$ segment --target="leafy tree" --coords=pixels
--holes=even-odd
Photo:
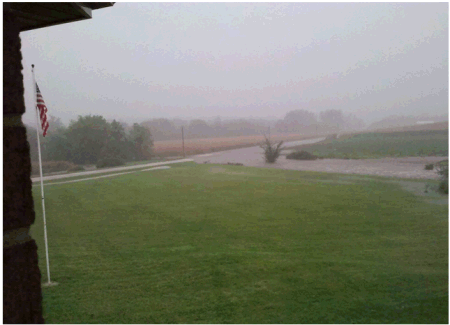
[[[302,109],[298,109],[289,112],[285,115],[284,120],[285,123],[291,123],[295,125],[295,126],[306,127],[317,124],[317,118],[315,114],[306,110]]]
[[[44,161],[71,161],[71,155],[72,149],[71,151],[71,146],[67,138],[65,130],[60,130],[48,133],[44,140],[42,146],[42,156]]]
[[[345,119],[343,114],[341,110],[331,109],[320,112],[320,118],[323,123],[324,124],[328,127],[337,130],[343,129],[345,125]]]
[[[45,161],[71,161],[71,156],[70,143],[69,143],[66,135],[67,133],[67,127],[62,123],[61,119],[51,115],[49,115],[49,129],[45,138],[41,138],[42,144],[42,159]]]
[[[145,160],[150,159],[152,155],[152,151],[153,143],[152,135],[149,129],[136,123],[134,123],[129,136],[132,145],[133,155],[135,160]]]
[[[180,136],[180,128],[175,125],[172,121],[162,118],[157,119],[153,119],[149,121],[143,122],[141,125],[149,128],[153,138],[156,140],[165,140],[179,138]]]
[[[46,137],[42,137],[42,131],[40,136],[42,160],[45,161],[57,161],[68,160],[68,145],[65,139],[65,134],[67,130],[66,126],[62,122],[60,118],[49,115],[49,124],[50,126]],[[30,147],[30,153],[31,161],[37,162],[39,158],[38,153],[38,149],[36,129],[31,126],[25,125],[27,132],[27,137]]]
[[[113,120],[109,126],[108,131],[108,140],[101,152],[100,157],[104,159],[105,158],[117,158],[121,160],[125,160],[131,156],[130,146],[130,142],[127,138],[125,130],[122,124],[114,120]]]
[[[49,124],[48,135],[51,132],[58,130],[65,130],[66,128],[66,127],[61,120],[61,119],[52,115],[49,115],[49,121],[48,119]]]
[[[212,132],[212,128],[203,120],[199,119],[195,119],[190,122],[188,129],[189,135],[197,137],[206,137],[211,136]]]
[[[303,109],[298,109],[290,111],[286,114],[283,120],[277,122],[275,126],[276,130],[280,132],[298,132],[307,133],[312,131],[318,123],[316,115],[313,113]]]
[[[79,116],[77,121],[71,121],[67,131],[68,149],[69,147],[71,161],[78,164],[95,164],[99,158],[103,148],[108,143],[109,127],[108,122],[101,116],[93,116],[89,115],[87,116]]]

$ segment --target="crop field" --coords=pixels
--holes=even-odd
[[[52,281],[58,282],[58,286],[42,288],[45,323],[448,323],[448,197],[431,192],[424,193],[425,186],[435,181],[428,181],[219,165],[186,163],[173,165],[171,169],[135,173],[100,179],[45,187],[47,220]],[[38,243],[42,282],[46,282],[46,270],[39,185],[32,190],[35,198],[36,221],[31,233]]]
[[[325,158],[357,159],[391,157],[424,156],[448,156],[448,129],[446,130],[430,130],[381,133],[365,133],[353,135],[346,135],[337,139],[331,139],[315,144],[301,146],[289,149],[305,150],[317,156]]]
[[[227,137],[219,138],[213,138],[185,139],[185,153],[190,155],[193,154],[198,154],[216,151],[234,149],[261,144],[264,140],[264,135],[255,135],[253,136]],[[181,137],[180,140],[176,140],[156,141],[154,144],[154,151],[156,155],[163,156],[174,155],[179,156],[183,154]],[[270,140],[277,141],[292,141],[319,137],[322,135],[314,136],[307,136],[296,134],[280,134],[276,135],[272,135]]]

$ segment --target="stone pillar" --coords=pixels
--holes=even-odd
[[[30,151],[26,135],[26,130],[21,121],[22,115],[25,111],[21,55],[20,27],[13,13],[9,10],[8,5],[4,3],[3,22],[3,153],[3,235],[4,239],[3,256],[3,323],[43,323],[42,308],[41,277],[38,265],[37,246],[35,242],[29,235],[29,228],[34,222],[35,217],[32,194]]]

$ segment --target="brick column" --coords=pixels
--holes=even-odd
[[[21,43],[19,35],[20,28],[14,15],[4,3],[3,24],[3,116],[4,122],[3,137],[3,234],[4,238],[3,257],[3,323],[43,323],[42,310],[41,275],[38,265],[37,246],[34,240],[28,234],[29,228],[34,222],[35,217],[32,194],[30,151],[26,135],[26,130],[21,121],[21,116],[25,112],[22,68]]]

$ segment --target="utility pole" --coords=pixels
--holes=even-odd
[[[268,128],[269,142],[270,140],[270,125]]]
[[[184,128],[182,125],[182,142],[183,156],[185,159],[185,154],[184,139]]]

